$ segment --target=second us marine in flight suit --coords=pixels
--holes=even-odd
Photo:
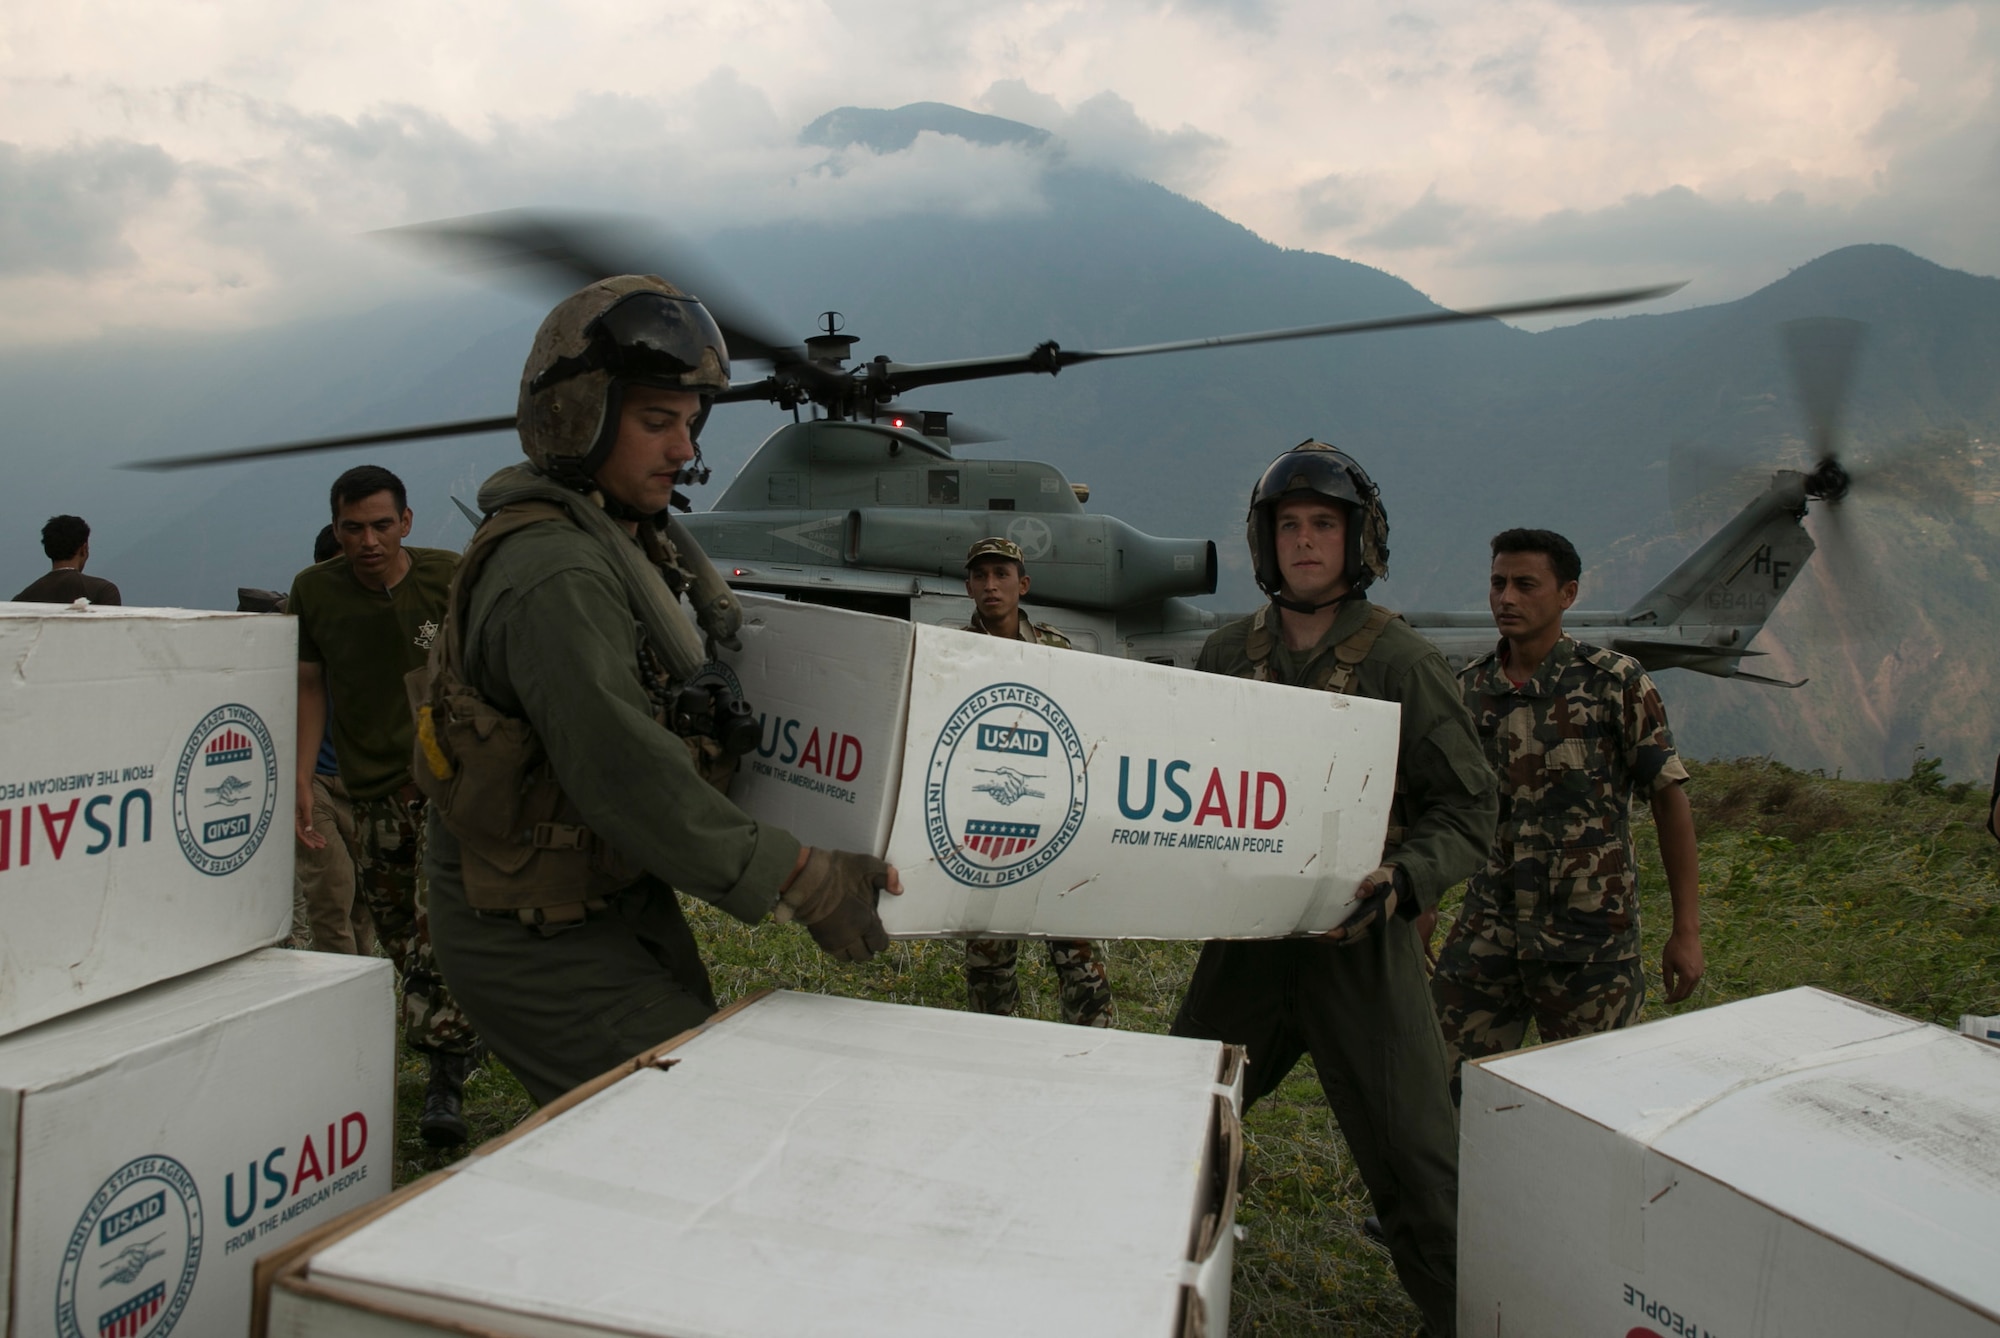
[[[864,961],[887,943],[874,907],[879,889],[900,890],[894,871],[872,856],[805,849],[787,832],[749,818],[704,778],[715,745],[670,732],[680,694],[708,655],[703,639],[730,640],[741,606],[667,508],[713,393],[728,386],[726,344],[704,307],[657,279],[626,276],[593,284],[556,307],[538,333],[523,375],[518,428],[529,463],[496,473],[478,495],[486,518],[464,554],[427,676],[411,685],[419,720],[415,775],[433,799],[428,848],[431,932],[440,967],[483,1038],[541,1102],[704,1020],[717,1005],[675,890],[712,903],[742,921],[798,919],[831,956]],[[684,591],[698,613],[699,629],[680,608]]]
[[[1255,572],[1272,603],[1210,636],[1196,666],[1203,671],[1398,702],[1402,712],[1395,793],[1383,864],[1361,885],[1365,900],[1350,921],[1323,936],[1206,944],[1171,1031],[1247,1046],[1246,1104],[1272,1092],[1307,1052],[1386,1230],[1396,1271],[1433,1335],[1449,1335],[1455,1323],[1457,1122],[1448,1087],[1449,1069],[1411,920],[1484,863],[1497,815],[1497,788],[1451,674],[1437,650],[1392,612],[1369,602],[1361,592],[1387,569],[1387,521],[1377,490],[1357,462],[1328,445],[1310,440],[1275,460],[1254,488],[1247,527]]]

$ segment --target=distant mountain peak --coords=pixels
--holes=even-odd
[[[1051,139],[1048,131],[1019,122],[935,102],[917,102],[893,109],[839,107],[817,118],[800,133],[801,143],[838,149],[859,143],[879,153],[897,152],[911,147],[921,132],[955,136],[981,146],[1013,144],[1034,148]]]
[[[1764,315],[1843,315],[1870,321],[1891,319],[1894,312],[1910,318],[1928,298],[1950,291],[1972,301],[1990,301],[1999,285],[1994,279],[1953,270],[1892,244],[1866,243],[1837,248],[1795,268],[1790,273],[1741,300],[1746,309]],[[1945,319],[1944,309],[1932,309],[1926,314],[1933,323]]]
[[[1884,243],[1863,243],[1836,248],[1794,269],[1793,274],[1818,276],[1876,272],[1929,273],[1941,271],[1944,267],[1918,256],[1902,247]]]

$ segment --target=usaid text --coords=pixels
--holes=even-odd
[[[224,1201],[226,1224],[234,1230],[247,1224],[259,1211],[271,1211],[293,1199],[280,1218],[291,1218],[365,1176],[365,1167],[351,1172],[366,1152],[369,1135],[366,1115],[355,1110],[319,1130],[308,1131],[296,1144],[282,1144],[246,1161],[241,1184],[233,1170],[225,1174]]]
[[[258,850],[275,814],[278,766],[273,739],[259,714],[247,706],[232,703],[210,710],[187,738],[166,794],[155,795],[156,769],[150,764],[79,771],[0,783],[0,873],[42,868],[78,854],[96,856],[111,850],[152,845],[157,806],[162,829],[171,828],[189,862],[206,875],[221,876],[242,867]]]
[[[1158,807],[1157,821],[1242,830],[1270,831],[1282,825],[1287,809],[1287,793],[1282,777],[1273,772],[1241,770],[1229,772],[1210,766],[1204,779],[1193,763],[1183,760],[1144,759],[1144,780],[1139,781],[1134,758],[1120,757],[1118,800],[1121,816],[1134,822],[1153,818]]]
[[[97,855],[129,843],[146,844],[153,839],[153,794],[144,787],[90,796],[74,795],[65,803],[45,800],[0,808],[0,872],[32,866],[36,861],[58,861],[73,853]],[[98,772],[94,781],[86,775],[8,788],[33,793],[54,793],[64,782],[83,781],[87,784],[118,784],[111,772]],[[135,778],[150,776],[150,767],[125,768],[123,774]],[[75,831],[80,817],[89,835]],[[73,849],[72,836],[80,837]]]
[[[810,771],[824,778],[850,783],[860,774],[863,762],[862,743],[854,736],[820,728],[800,720],[773,716],[759,716],[761,739],[757,755],[780,766]]]
[[[1281,825],[1287,812],[1287,793],[1282,777],[1272,772],[1208,767],[1206,777],[1190,760],[1145,758],[1142,781],[1135,758],[1120,757],[1118,804],[1123,817],[1134,822],[1149,820],[1173,825],[1165,828],[1113,827],[1112,844],[1274,855],[1284,852],[1283,837],[1246,834],[1271,831]]]

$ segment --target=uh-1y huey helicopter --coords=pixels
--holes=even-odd
[[[1022,354],[922,363],[901,363],[883,355],[848,367],[855,342],[832,311],[802,346],[787,341],[688,260],[662,265],[657,243],[638,243],[616,222],[515,211],[397,229],[397,238],[446,251],[475,268],[535,270],[575,287],[617,273],[662,272],[702,298],[726,338],[733,364],[764,364],[768,374],[734,382],[715,404],[764,401],[792,411],[793,419],[768,437],[709,509],[681,520],[735,588],[953,626],[968,620],[961,556],[977,539],[1001,533],[1019,543],[1032,565],[1035,589],[1028,616],[1055,624],[1081,649],[1189,667],[1222,615],[1188,602],[1216,590],[1219,563],[1213,540],[1156,538],[1110,516],[1087,513],[1089,490],[1046,462],[962,456],[954,447],[994,439],[939,410],[906,407],[903,396],[939,385],[1013,375],[1046,374],[1096,361],[1614,306],[1667,295],[1674,285],[1100,350],[1066,349],[1050,340]],[[1844,365],[1825,385],[1821,462],[1811,473],[1778,472],[1769,488],[1632,608],[1615,612],[1571,612],[1565,623],[1655,668],[1675,667],[1775,684],[1739,668],[1752,639],[1814,549],[1800,522],[1810,499],[1838,503],[1849,481],[1830,448]],[[515,419],[505,416],[145,461],[137,467],[163,469],[511,430]],[[1484,611],[1405,614],[1456,666],[1490,649],[1495,635]],[[682,483],[706,483],[710,473],[698,454]]]

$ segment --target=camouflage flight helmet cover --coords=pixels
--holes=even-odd
[[[1276,596],[1284,585],[1275,552],[1275,511],[1279,502],[1293,495],[1312,495],[1345,505],[1348,513],[1345,568],[1350,585],[1357,593],[1388,574],[1388,520],[1377,487],[1354,458],[1324,442],[1309,439],[1278,457],[1263,473],[1253,491],[1247,518],[1247,535],[1257,582],[1266,593]]]
[[[1012,540],[1002,537],[987,537],[976,542],[968,549],[965,559],[965,569],[970,572],[975,562],[982,558],[993,557],[1015,561],[1025,572],[1025,555],[1020,546]]]
[[[518,429],[524,452],[534,467],[569,486],[586,487],[615,442],[624,386],[635,384],[695,392],[703,397],[702,417],[693,424],[697,434],[712,396],[729,386],[727,342],[703,304],[656,276],[623,275],[593,283],[556,305],[538,330],[522,375],[518,405]]]

